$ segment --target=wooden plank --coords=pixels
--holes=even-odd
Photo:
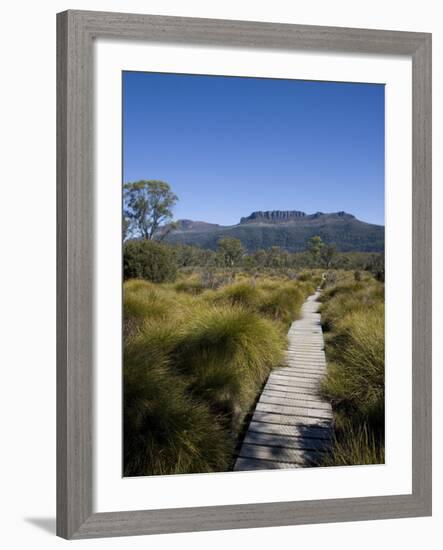
[[[310,375],[317,376],[321,378],[325,377],[327,373],[327,368],[322,369],[320,368],[312,370],[312,368],[301,366],[293,366],[289,367],[285,367],[284,370],[289,374]],[[280,370],[275,371],[278,375],[281,370],[283,375],[283,369],[279,369]]]
[[[272,383],[277,383],[287,385],[288,387],[305,388],[310,388],[315,389],[320,385],[318,380],[313,381],[303,378],[297,379],[276,375],[271,374],[268,380]]]
[[[265,386],[265,390],[276,391],[283,391],[287,393],[297,394],[310,395],[319,398],[319,388],[314,389],[310,388],[301,388],[289,386],[283,383],[272,382],[274,383],[269,383]]]
[[[323,378],[327,373],[327,368],[325,364],[324,366],[318,365],[312,365],[302,364],[294,362],[294,363],[289,364],[285,367],[280,367],[271,373],[278,377],[294,375],[293,376],[309,377],[310,375],[316,377]]]
[[[312,439],[322,439],[330,441],[332,437],[333,431],[331,426],[323,427],[299,425],[286,425],[252,421],[249,425],[248,432],[259,432],[264,434],[268,434],[307,438]]]
[[[261,459],[279,462],[283,462],[301,465],[312,464],[319,464],[323,457],[323,453],[316,450],[305,450],[291,449],[283,447],[273,447],[262,445],[257,445],[243,444],[239,456],[245,458]]]
[[[277,376],[295,380],[295,381],[300,380],[305,380],[314,382],[319,383],[324,377],[325,373],[318,373],[294,371],[289,371],[289,368],[288,371],[280,370],[282,371],[273,371]]]
[[[326,373],[326,363],[323,338],[318,314],[312,312],[319,306],[315,300],[317,293],[307,299],[302,308],[302,319],[294,322],[288,333],[289,347],[286,353],[285,366],[274,370],[270,375],[258,401],[240,450],[235,470],[245,469],[250,465],[260,469],[266,461],[269,468],[274,464],[287,463],[305,467],[318,464],[322,453],[330,448],[332,433],[332,422],[333,418],[331,405],[319,395],[319,387]],[[250,460],[257,461],[251,464]]]
[[[321,382],[325,376],[326,372],[312,372],[298,368],[294,367],[290,369],[282,369],[274,372],[275,376],[282,377],[292,379],[296,381],[299,380],[308,380],[312,382]]]
[[[277,447],[283,447],[301,450],[308,450],[327,451],[330,447],[330,439],[325,439],[280,435],[268,434],[260,432],[255,432],[249,430],[244,440],[243,444],[258,444]]]
[[[274,397],[291,400],[295,399],[299,399],[305,401],[320,402],[321,398],[318,393],[290,392],[286,391],[284,387],[280,387],[279,390],[274,388],[276,387],[270,389],[266,387],[262,393],[262,396],[269,397]]]
[[[301,466],[293,464],[287,463],[281,463],[274,461],[263,460],[247,458],[239,457],[236,462],[234,467],[234,471],[248,471],[257,470],[280,469],[287,469],[296,468]]]
[[[273,372],[269,377],[269,381],[275,382],[279,381],[289,385],[297,386],[302,388],[304,383],[311,385],[318,385],[321,378],[317,377],[313,378],[306,376],[298,376],[294,374],[292,376],[290,373],[286,374]]]
[[[270,412],[260,411],[256,410],[253,415],[252,420],[260,422],[267,422],[277,424],[308,426],[328,427],[331,425],[331,421],[327,419],[300,415],[290,415],[278,414]]]
[[[257,404],[256,411],[273,413],[283,415],[289,415],[318,418],[321,419],[332,419],[332,411],[330,410],[310,407],[290,406],[285,406],[281,404],[273,404],[260,401]]]
[[[298,398],[279,396],[277,397],[268,395],[263,393],[260,398],[259,402],[264,403],[280,405],[287,406],[295,406],[307,408],[310,407],[314,409],[331,410],[331,404],[319,399],[315,400],[309,400]]]

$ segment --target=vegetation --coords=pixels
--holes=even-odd
[[[373,274],[380,281],[384,281],[384,255],[380,253],[354,252],[338,252],[334,245],[324,245],[318,258],[314,258],[310,252],[304,252],[290,253],[282,248],[274,246],[264,250],[259,250],[253,253],[247,253],[241,246],[241,242],[231,238],[228,242],[235,241],[238,252],[231,256],[226,257],[224,248],[219,243],[216,251],[188,245],[163,243],[173,256],[178,268],[211,269],[228,268],[232,270],[246,271],[252,275],[257,271],[261,272],[290,274],[291,270],[294,275],[305,269],[367,271]]]
[[[237,239],[227,237],[222,239],[218,243],[218,256],[221,264],[227,267],[233,267],[239,264],[244,254],[244,249],[240,241]]]
[[[287,323],[299,314],[300,305],[313,288],[308,282],[291,281],[286,277],[265,277],[251,278],[243,271],[215,289],[205,288],[205,279],[194,274],[181,273],[178,283],[156,284],[141,280],[128,280],[124,286],[124,469],[125,476],[218,471],[228,470],[232,465],[233,452],[244,421],[271,370],[281,364],[286,346]]]
[[[358,271],[338,273],[326,280],[326,289],[322,296],[321,318],[326,339],[326,350],[328,362],[328,372],[323,385],[323,395],[332,401],[335,416],[336,430],[336,439],[332,455],[327,459],[326,463],[336,465],[383,463],[384,457],[384,285],[369,274],[363,275]]]
[[[320,254],[323,247],[324,247],[324,243],[319,235],[315,235],[308,239],[307,244],[307,248],[308,252],[312,255],[314,262],[319,262],[320,258]]]
[[[174,227],[170,222],[172,222],[172,209],[179,198],[172,192],[168,183],[156,180],[141,180],[139,181],[126,183],[123,187],[124,199],[124,214],[123,227],[125,236],[140,237],[144,239],[151,240],[155,236],[162,241]],[[162,225],[168,227],[168,230],[159,231]]]
[[[171,233],[167,238],[170,243],[198,246],[205,249],[216,250],[220,239],[228,237],[240,240],[246,251],[251,254],[260,250],[266,250],[274,246],[284,249],[288,252],[306,252],[306,244],[309,239],[316,236],[320,237],[325,245],[335,245],[340,252],[382,252],[384,248],[384,227],[360,221],[350,214],[338,212],[335,213],[319,213],[303,216],[293,220],[281,220],[271,221],[263,219],[242,219],[240,223],[230,226],[223,226],[201,222],[189,228],[185,226]]]
[[[125,279],[137,278],[159,283],[167,281],[174,281],[177,273],[177,265],[170,251],[159,243],[147,240],[139,240],[126,242],[124,246],[123,269]]]
[[[291,322],[299,316],[302,304],[318,285],[323,285],[321,314],[329,369],[321,387],[324,397],[332,402],[335,421],[335,438],[332,452],[325,457],[324,465],[384,463],[384,255],[380,227],[362,223],[346,213],[305,215],[294,211],[294,224],[263,224],[262,217],[288,219],[286,212],[256,213],[232,228],[184,220],[173,224],[173,207],[178,199],[164,181],[142,180],[124,185],[123,256],[124,280],[124,474],[128,476],[223,471],[232,468],[234,452],[247,417],[271,370],[281,365],[287,345],[286,335]],[[192,236],[190,245],[179,242],[184,234]],[[342,252],[333,243],[340,241]]]

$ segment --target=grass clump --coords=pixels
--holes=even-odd
[[[295,319],[299,318],[301,308],[306,296],[301,287],[299,287],[293,284],[294,285],[286,285],[272,289],[264,299],[260,309],[264,314],[273,319],[281,322],[288,326]]]
[[[205,287],[201,279],[201,278],[192,277],[188,277],[181,280],[174,284],[173,288],[178,292],[182,292],[187,293],[193,295],[197,295],[202,293],[205,289]]]
[[[341,425],[336,428],[336,434],[333,441],[333,449],[331,454],[327,454],[322,464],[324,466],[341,466],[356,465],[383,464],[385,461],[385,454],[384,445],[381,445],[379,439],[371,429],[365,423],[357,425],[353,422],[348,422]]]
[[[189,272],[179,283],[155,284],[147,281],[129,280],[124,286],[124,471],[126,476],[219,471],[228,470],[232,464],[233,451],[244,420],[272,369],[282,363],[287,343],[285,325],[298,316],[301,305],[312,288],[309,284],[276,277],[251,278],[241,274],[239,280],[214,289],[199,286],[199,278]]]
[[[385,365],[384,326],[384,289],[381,283],[370,280],[341,283],[325,292],[323,296],[324,303],[321,310],[324,329],[328,331],[326,342],[326,352],[328,360],[328,372],[322,387],[323,395],[332,402],[335,415],[336,429],[336,439],[331,460],[339,464],[356,464],[379,463],[384,456],[384,369]]]
[[[194,400],[188,395],[186,383],[171,371],[170,352],[176,342],[173,331],[160,329],[155,325],[145,325],[144,329],[129,343],[125,346],[124,359],[124,476],[132,476],[220,471],[228,467],[232,450],[232,439],[206,404]]]
[[[253,284],[248,280],[236,283],[221,288],[216,292],[214,292],[210,298],[215,304],[223,304],[236,306],[240,306],[248,310],[257,311],[263,298],[263,293]]]
[[[328,371],[325,383],[325,390],[332,401],[344,409],[357,412],[363,417],[369,420],[371,425],[383,423],[384,411],[384,310],[382,303],[366,311],[354,311],[344,317],[334,338],[330,343],[329,356],[333,361]]]
[[[267,276],[262,278],[252,279],[243,279],[239,282],[224,287],[211,294],[207,294],[206,298],[214,303],[235,306],[239,306],[264,316],[280,324],[282,330],[287,330],[291,322],[300,316],[301,307],[307,296],[314,292],[314,288],[310,283],[290,281],[273,276]]]
[[[286,339],[274,324],[255,313],[239,307],[213,306],[206,306],[197,309],[182,331],[179,342],[174,352],[174,363],[180,372],[186,375],[189,382],[190,391],[209,404],[212,410],[218,414],[222,414],[233,431],[238,429],[257,392],[266,379],[271,369],[281,363],[286,343]]]

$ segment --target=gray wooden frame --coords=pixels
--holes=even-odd
[[[57,534],[65,538],[78,538],[179,532],[422,516],[431,515],[431,34],[420,33],[266,23],[79,11],[67,11],[57,15],[57,202],[58,216],[57,251],[58,257],[57,292]],[[172,509],[144,510],[125,512],[93,513],[92,502],[92,355],[94,343],[92,338],[93,212],[93,136],[92,132],[93,40],[101,37],[162,42],[188,43],[274,49],[332,51],[409,56],[412,60],[413,174],[413,266],[413,323],[412,340],[413,378],[412,413],[412,495],[403,495]]]

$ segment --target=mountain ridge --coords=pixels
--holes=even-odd
[[[371,252],[380,252],[384,250],[384,226],[369,223],[359,220],[352,214],[342,211],[326,213],[318,212],[311,214],[296,210],[271,210],[267,211],[254,211],[248,216],[241,218],[238,224],[226,226],[207,222],[185,219],[175,222],[176,228],[165,238],[168,242],[194,245],[215,250],[219,239],[226,237],[238,238],[249,253],[259,249],[274,246],[278,246],[290,252],[298,252],[306,249],[306,240],[315,235],[319,235],[325,243],[336,245],[337,249],[344,252],[352,251]]]

